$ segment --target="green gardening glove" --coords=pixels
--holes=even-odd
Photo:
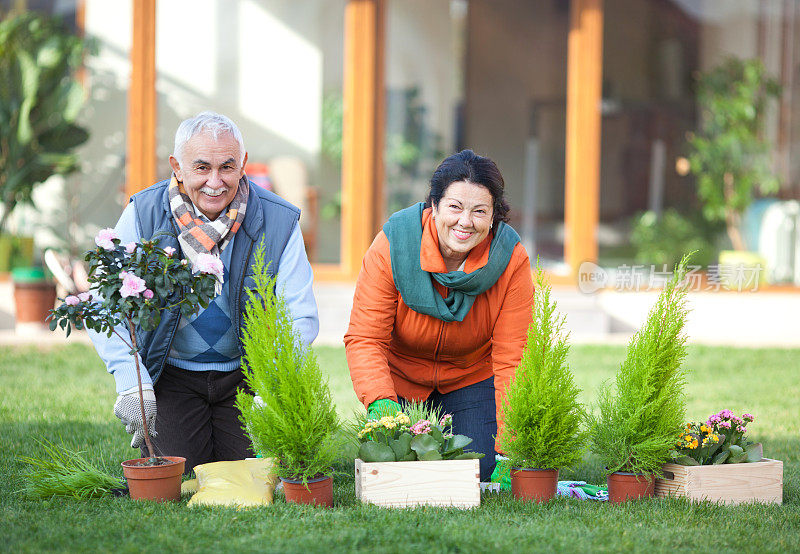
[[[496,455],[496,460],[497,462],[494,470],[491,476],[491,482],[500,483],[501,490],[511,490],[511,476],[510,478],[511,467],[507,457],[500,455]]]
[[[384,416],[394,416],[397,412],[402,411],[401,405],[396,401],[389,399],[379,399],[368,405],[368,419],[378,419]]]

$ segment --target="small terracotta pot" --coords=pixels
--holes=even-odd
[[[128,484],[131,498],[137,500],[171,501],[181,499],[181,481],[186,459],[178,456],[163,456],[172,463],[152,466],[140,465],[146,462],[148,458],[141,458],[129,460],[122,462],[123,472]]]
[[[300,481],[291,480],[282,478],[284,493],[287,501],[300,504],[309,504],[322,506],[331,508],[333,506],[332,495],[332,477],[328,476],[324,476],[317,478],[309,479],[306,486]]]
[[[14,282],[14,297],[16,312],[16,322],[22,324],[28,324],[33,323],[45,326],[45,319],[49,314],[49,310],[53,309],[56,299],[56,286],[51,282],[45,281],[25,283]]]
[[[608,486],[608,501],[614,503],[619,503],[631,499],[643,497],[652,497],[654,493],[654,486],[655,480],[652,474],[639,474],[623,472],[614,472],[608,476],[607,480]]]
[[[548,501],[555,497],[557,489],[558,475],[558,469],[518,468],[512,468],[511,475],[511,481],[512,493],[515,498],[522,500],[533,500],[540,503]]]

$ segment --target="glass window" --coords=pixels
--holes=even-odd
[[[430,177],[441,160],[459,148],[459,130],[462,123],[463,93],[464,38],[466,19],[466,1],[394,0],[387,4],[386,82],[385,163],[386,215],[426,199]]]
[[[758,60],[764,65],[766,76],[781,82],[783,96],[771,100],[765,113],[761,137],[769,152],[771,168],[780,181],[779,195],[785,198],[797,198],[800,169],[797,153],[800,106],[794,101],[800,82],[796,77],[800,65],[799,4],[774,0],[742,0],[734,2],[705,2],[698,0],[606,0],[604,20],[602,148],[599,245],[601,264],[613,266],[633,260],[647,264],[663,261],[658,249],[682,250],[690,240],[703,239],[691,246],[702,248],[694,261],[704,265],[715,263],[718,250],[732,246],[723,222],[709,223],[703,216],[695,179],[686,160],[692,152],[688,138],[699,129],[705,116],[698,99],[698,79],[729,60]],[[755,202],[745,214],[740,227],[746,249],[759,251],[766,208],[775,199]]]
[[[340,254],[341,107],[344,13],[345,0],[239,0],[231,2],[212,0],[158,2],[157,26],[158,155],[160,174],[169,175],[167,160],[172,151],[174,132],[181,120],[208,108],[231,117],[241,129],[248,152],[248,175],[256,182],[270,188],[302,210],[301,225],[311,261],[338,263]]]
[[[568,1],[532,2],[523,0],[397,1],[388,4],[386,157],[387,213],[425,199],[431,174],[442,158],[467,147],[496,161],[504,177],[507,199],[511,205],[510,222],[522,235],[529,252],[541,255],[546,264],[562,263],[563,247],[567,32],[570,6]]]

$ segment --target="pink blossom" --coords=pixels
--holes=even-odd
[[[220,258],[211,254],[203,253],[199,254],[195,263],[195,269],[200,272],[217,276],[218,278],[222,278],[224,270]]]
[[[731,427],[731,422],[726,420],[719,423],[719,427],[727,429],[730,429]]]
[[[439,426],[443,427],[447,427],[452,425],[452,423],[453,419],[452,414],[444,414],[441,418],[440,423],[439,421]]]
[[[134,242],[129,242],[129,243],[125,245],[125,252],[128,254],[133,254],[136,248],[136,243]]]
[[[97,246],[102,248],[106,250],[112,250],[116,247],[113,242],[114,239],[118,239],[118,236],[115,230],[111,228],[106,228],[101,230],[100,230],[95,238],[95,242]]]
[[[144,280],[135,275],[126,273],[125,277],[123,279],[123,283],[120,289],[120,294],[123,298],[132,296],[137,297],[146,290],[146,285]]]
[[[744,413],[742,417],[747,422],[753,422],[755,418],[754,417],[754,416],[748,413]]]
[[[68,295],[64,300],[65,304],[69,305],[70,306],[75,306],[79,304],[80,300],[78,296],[72,295]]]
[[[431,431],[431,425],[430,421],[426,420],[420,420],[410,427],[410,430],[412,434],[416,435],[428,433]]]
[[[91,300],[92,299],[92,295],[88,292],[82,292],[77,295],[78,299],[82,302],[87,302]]]
[[[186,259],[182,259],[181,261],[181,265],[185,266],[186,264],[187,266],[188,261]]]
[[[164,248],[164,252],[167,257],[170,257],[175,253],[176,249],[170,246],[168,246]]]
[[[739,425],[736,430],[741,433],[744,433],[746,430],[745,426]]]
[[[154,294],[152,290],[150,289],[146,289],[145,291],[144,289],[143,295],[145,299],[152,299],[154,296]]]
[[[734,415],[732,411],[728,409],[723,409],[719,414],[719,416],[723,419],[730,419],[734,417]]]

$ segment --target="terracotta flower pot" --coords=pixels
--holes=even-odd
[[[13,269],[12,276],[14,284],[14,295],[17,329],[22,332],[29,326],[33,331],[45,327],[45,319],[49,314],[49,310],[53,309],[56,299],[56,287],[54,283],[46,278],[43,270],[39,268],[29,267]]]
[[[522,500],[534,500],[537,502],[545,502],[555,497],[557,488],[559,469],[513,468],[511,472],[511,479],[512,493],[515,498]]]
[[[306,485],[299,481],[282,478],[284,493],[287,501],[300,504],[309,504],[329,507],[333,507],[332,494],[332,477],[328,476],[324,476],[317,478],[308,480]]]
[[[654,486],[655,480],[652,474],[639,474],[623,472],[614,472],[608,476],[607,480],[608,486],[608,501],[614,503],[619,503],[631,499],[643,497],[652,497],[654,493]]]
[[[129,460],[122,462],[123,472],[128,484],[131,498],[137,500],[147,500],[164,501],[179,500],[181,496],[181,481],[186,459],[178,456],[165,456],[164,458],[172,463],[150,466],[138,464],[144,464],[148,458],[141,458]]]

